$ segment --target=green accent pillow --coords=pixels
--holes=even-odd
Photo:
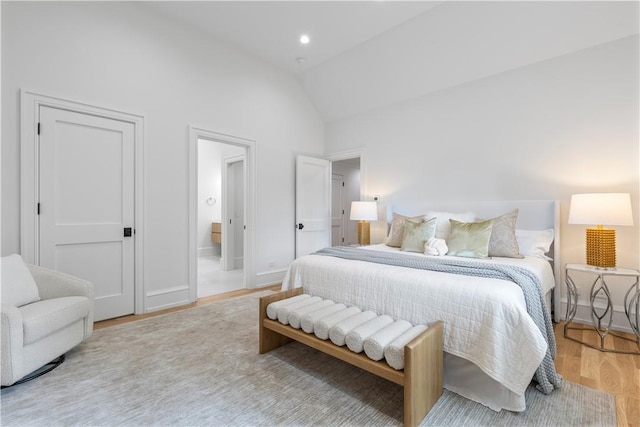
[[[450,219],[451,231],[447,244],[449,249],[446,255],[453,255],[463,257],[483,258],[488,256],[488,249],[493,227],[493,220],[483,221],[484,222],[465,223]]]
[[[400,250],[405,251],[417,252],[424,253],[424,246],[426,241],[435,236],[436,226],[436,218],[432,218],[428,220],[420,223],[413,222],[409,219],[405,219],[402,243]]]

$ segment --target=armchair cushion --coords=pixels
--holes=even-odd
[[[28,345],[45,337],[60,329],[62,329],[73,323],[86,317],[90,309],[90,302],[86,297],[78,296],[64,297],[41,301],[23,306],[19,308],[22,315],[23,327],[23,335],[24,345]]]
[[[4,303],[18,307],[35,302],[40,300],[38,288],[34,279],[20,255],[16,254],[12,254],[1,259],[1,287],[2,299]]]

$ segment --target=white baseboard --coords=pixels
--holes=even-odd
[[[210,247],[202,247],[197,249],[197,254],[199,257],[206,256],[218,256],[219,258],[220,254],[218,250],[217,252],[213,246],[208,246]]]
[[[260,272],[256,274],[256,278],[255,287],[257,288],[269,286],[279,284],[281,284],[288,269],[284,268],[285,269],[277,269]]]
[[[628,320],[624,312],[624,307],[614,305],[614,309],[611,327],[612,330],[623,332],[633,333]],[[588,325],[593,325],[591,317],[591,308],[589,304],[579,302],[575,317],[574,317],[573,322]],[[566,317],[566,301],[562,301],[560,304],[560,309],[559,318],[564,321]]]
[[[183,305],[190,303],[189,298],[189,290],[188,286],[174,286],[176,287],[167,288],[159,290],[147,292],[146,297],[146,307],[145,312],[147,313]]]

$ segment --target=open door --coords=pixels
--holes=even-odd
[[[295,201],[296,229],[295,246],[296,258],[316,251],[322,248],[331,246],[331,164],[328,160],[298,155],[296,159],[296,197]]]
[[[222,242],[221,255],[221,269],[224,271],[230,271],[243,268],[244,256],[245,202],[245,184],[244,180],[245,172],[245,155],[223,158],[222,189],[222,195],[223,203],[222,207],[223,229],[222,235],[226,237]]]

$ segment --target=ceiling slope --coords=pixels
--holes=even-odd
[[[306,90],[325,121],[330,122],[369,110],[411,99],[433,92],[603,43],[638,34],[638,2],[450,2],[442,4],[346,52],[302,73],[300,77]]]
[[[415,1],[186,1],[153,1],[140,4],[180,20],[195,28],[226,42],[287,72],[294,74],[307,70],[413,18],[436,6],[442,2]],[[307,45],[301,45],[298,38],[303,34],[309,35],[312,41]],[[303,61],[296,60],[304,57]]]
[[[638,34],[639,2],[635,1],[370,1],[268,1],[152,1],[139,4],[180,20],[204,33],[223,41],[286,72],[297,76],[325,122],[339,120],[359,113],[419,97],[437,91],[632,35]],[[312,43],[301,46],[297,38],[304,33],[309,34]]]

